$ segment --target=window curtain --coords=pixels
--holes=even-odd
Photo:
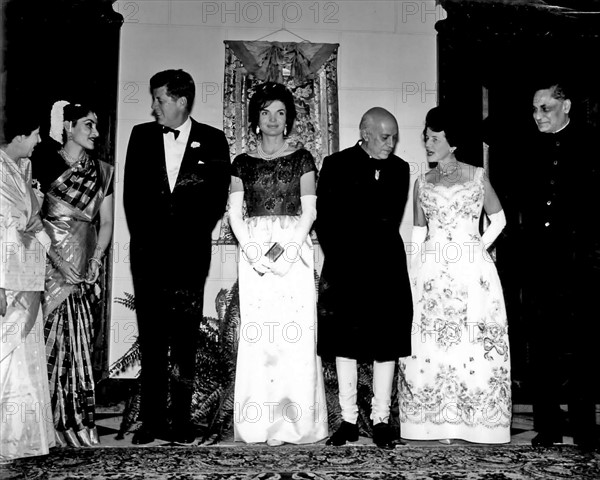
[[[257,138],[256,133],[250,131],[248,117],[248,103],[257,85],[267,81],[282,83],[293,93],[297,114],[293,130],[288,136],[288,142],[298,148],[303,147],[312,153],[319,170],[323,158],[339,150],[339,133],[337,79],[337,44],[303,42],[225,41],[224,97],[223,101],[224,121],[223,129],[228,140],[232,159],[242,153],[256,148]],[[220,233],[217,244],[236,244],[226,214],[221,223]]]

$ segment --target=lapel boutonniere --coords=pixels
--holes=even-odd
[[[196,141],[194,141],[190,143],[190,148],[195,149],[199,148],[201,146],[200,142]],[[199,159],[198,164],[204,164],[204,162],[200,160]]]

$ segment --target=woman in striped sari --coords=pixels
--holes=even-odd
[[[94,332],[94,315],[97,310],[100,287],[98,280],[103,255],[110,242],[113,229],[112,166],[89,156],[87,152],[93,150],[98,137],[97,117],[91,108],[61,101],[55,103],[52,109],[50,136],[61,145],[60,149],[42,162],[34,173],[45,196],[42,213],[45,228],[52,241],[47,267],[45,290],[42,302],[51,399],[58,445],[89,446],[99,443],[94,420],[95,388],[91,361]]]

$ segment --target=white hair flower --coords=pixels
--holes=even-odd
[[[64,112],[64,107],[70,103],[67,101],[61,100],[54,103],[52,107],[50,117],[51,117],[50,126],[49,136],[53,139],[61,144],[63,143],[63,139],[62,132],[63,134]]]

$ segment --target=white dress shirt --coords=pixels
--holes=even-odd
[[[176,129],[180,132],[177,138],[171,133],[163,134],[166,165],[168,180],[171,192],[172,192],[175,186],[190,133],[192,124],[189,116],[186,121]]]

